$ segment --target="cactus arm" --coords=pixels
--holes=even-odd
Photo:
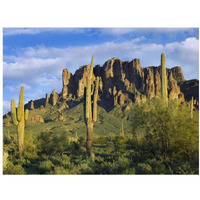
[[[94,56],[93,54],[90,66],[90,68],[89,75],[91,79],[93,72],[94,59]]]
[[[24,114],[24,118],[26,122],[28,119],[28,109],[26,109]]]
[[[94,87],[95,89],[94,84],[92,84],[91,89],[91,95],[95,94],[94,93]]]
[[[21,89],[19,99],[19,103],[17,111],[17,115],[18,121],[21,121],[23,119],[24,115],[24,86],[22,86]]]
[[[93,113],[92,111],[93,120],[94,124],[97,120],[97,103],[98,93],[99,81],[99,77],[97,77],[97,80],[96,78],[94,89],[95,87],[94,91],[93,100],[93,111],[92,109]]]
[[[90,118],[90,114],[91,100],[91,90],[90,83],[90,79],[91,78],[87,77],[86,89],[85,102],[85,118],[86,124],[87,124]]]
[[[12,121],[16,126],[20,123],[17,121],[16,108],[15,103],[15,99],[11,99],[11,115]]]

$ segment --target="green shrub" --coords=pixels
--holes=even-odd
[[[53,164],[50,160],[48,160],[40,162],[39,167],[39,172],[42,174],[49,174],[50,172],[51,171],[52,171],[54,165]]]
[[[137,168],[138,166],[138,172],[141,174],[150,174],[152,171],[152,169],[150,165],[145,163],[138,163]]]
[[[127,169],[122,172],[122,174],[124,174],[135,175],[136,173],[135,167],[134,169],[133,167],[128,169]]]
[[[190,117],[190,106],[186,103],[180,104],[177,100],[173,101],[169,101],[168,107],[164,106],[160,99],[154,99],[141,104],[135,107],[133,111],[133,136],[138,142],[138,147],[137,149],[141,159],[150,159],[162,157],[163,163],[171,165],[182,162],[187,159],[191,164],[191,166],[198,164],[199,152],[199,119],[198,112],[194,112],[194,117],[192,120]],[[165,171],[164,166],[162,166],[164,172]]]
[[[115,151],[124,151],[126,148],[126,141],[124,137],[120,136],[116,136],[114,140],[114,147]]]
[[[60,154],[60,155],[65,151],[66,151],[70,150],[69,141],[69,140],[66,133],[56,133],[42,132],[38,137],[37,147],[41,153],[49,155],[53,155]]]
[[[66,174],[70,174],[69,169],[67,169],[61,166],[55,166],[54,169],[55,170],[51,173],[54,174],[61,175]]]
[[[24,150],[29,153],[32,153],[36,151],[36,143],[35,145],[36,141],[35,137],[33,137],[32,132],[28,131],[27,131],[25,135],[25,142],[24,146],[25,144],[25,149]]]
[[[8,143],[9,145],[12,141],[10,136],[4,136],[3,140],[4,144],[8,145]]]
[[[26,173],[23,167],[19,164],[15,165],[11,162],[8,162],[6,167],[7,168],[3,169],[3,173],[6,174],[14,174],[18,175],[22,174],[26,174]]]

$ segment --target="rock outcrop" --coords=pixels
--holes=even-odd
[[[71,73],[67,70],[69,69],[64,69],[62,75],[63,86],[62,93],[62,98],[65,99],[68,94],[68,89],[69,91],[68,86],[71,76]]]
[[[31,110],[34,110],[34,102],[35,101],[31,100]]]
[[[114,106],[127,104],[128,102],[139,103],[153,98],[161,95],[161,66],[154,66],[143,68],[140,64],[140,60],[136,58],[130,62],[126,61],[124,62],[117,58],[112,58],[104,63],[104,64],[101,68],[98,64],[94,68],[94,72],[92,76],[92,83],[95,79],[95,75],[100,77],[99,86],[99,99],[104,101],[110,102],[110,105]],[[73,76],[67,69],[63,69],[63,88],[61,94],[63,98],[68,98],[81,99],[84,93],[84,89],[86,85],[86,78],[88,74],[88,69],[86,65],[79,68]],[[167,69],[167,74],[166,72],[167,80],[168,96],[170,99],[174,99],[178,98],[180,101],[184,101],[184,95],[178,83],[185,80],[180,65],[171,69]]]
[[[55,106],[59,97],[60,96],[56,93],[55,89],[54,89],[51,94],[50,97],[50,104],[53,106]]]
[[[99,92],[98,99],[99,103],[107,109],[111,109],[118,105],[126,105],[134,103],[137,104],[153,98],[161,96],[161,66],[150,66],[145,68],[140,66],[140,60],[136,58],[129,62],[127,61],[123,61],[117,58],[112,58],[104,63],[103,66],[97,65],[94,68],[91,80],[93,84],[95,77],[99,76]],[[42,105],[47,106],[49,103],[54,106],[59,101],[67,103],[69,107],[73,106],[73,103],[77,104],[83,100],[84,90],[86,85],[86,81],[89,71],[88,65],[82,65],[73,75],[66,69],[63,70],[62,78],[63,84],[62,92],[58,95],[54,89],[49,98],[48,93],[45,98],[34,101],[34,107],[38,108]],[[197,80],[185,81],[180,65],[166,70],[167,82],[167,94],[169,99],[177,99],[181,102],[185,100],[190,101],[192,95],[194,98],[195,105],[199,105],[199,81]],[[31,105],[31,101],[25,106],[30,109]]]
[[[182,70],[180,66],[178,66],[171,68],[171,69],[173,76],[173,78],[178,82],[185,81],[185,80]]]
[[[192,95],[194,100],[194,105],[198,110],[199,106],[199,80],[195,79],[192,80],[184,81],[178,83],[178,84],[180,87],[181,92],[183,93],[186,101],[191,101]]]
[[[45,102],[45,107],[49,105],[49,94],[47,92]]]
[[[43,120],[42,116],[38,115],[31,115],[28,117],[28,121],[32,122],[33,123],[39,122],[43,123],[44,122],[44,118]]]

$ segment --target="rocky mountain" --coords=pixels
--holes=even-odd
[[[126,105],[134,103],[136,104],[161,95],[161,67],[159,66],[141,67],[139,58],[134,59],[130,62],[121,60],[117,58],[113,58],[105,62],[103,66],[97,65],[94,68],[94,72],[91,80],[94,81],[96,76],[100,77],[98,104],[108,110],[110,110],[118,105]],[[45,98],[34,101],[34,107],[37,108],[41,106],[45,106],[47,104],[55,105],[59,101],[66,101],[69,106],[70,107],[79,102],[82,101],[84,93],[84,88],[86,85],[86,78],[88,74],[88,68],[86,64],[77,70],[73,76],[68,69],[64,69],[62,74],[63,86],[62,90],[59,95],[54,89],[49,97],[48,93]],[[194,97],[194,103],[196,107],[198,107],[199,99],[199,80],[185,80],[180,66],[177,66],[167,70],[168,97],[171,99],[179,99],[180,102],[186,101],[190,101],[192,96]],[[25,106],[30,109],[31,107],[31,101]]]

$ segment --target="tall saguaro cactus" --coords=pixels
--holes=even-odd
[[[24,146],[24,140],[25,132],[24,128],[25,126],[25,122],[28,118],[28,110],[26,109],[24,113],[24,86],[21,86],[21,89],[19,98],[19,102],[17,110],[17,112],[16,113],[15,99],[11,99],[11,115],[13,123],[17,126],[18,138],[18,143],[19,155],[20,157],[23,156]]]
[[[166,68],[166,58],[164,53],[162,53],[161,56],[161,98],[162,98],[164,103],[167,107],[168,104],[168,100],[167,89],[167,83]]]
[[[87,66],[89,69],[89,73],[87,77],[86,88],[85,86],[84,93],[84,117],[85,123],[87,127],[87,132],[86,149],[88,156],[90,156],[91,157],[93,155],[92,150],[93,132],[93,126],[94,124],[97,120],[97,103],[98,93],[99,81],[99,77],[97,77],[94,84],[92,83],[91,85],[92,76],[93,72],[94,56],[93,54],[91,63]]]

